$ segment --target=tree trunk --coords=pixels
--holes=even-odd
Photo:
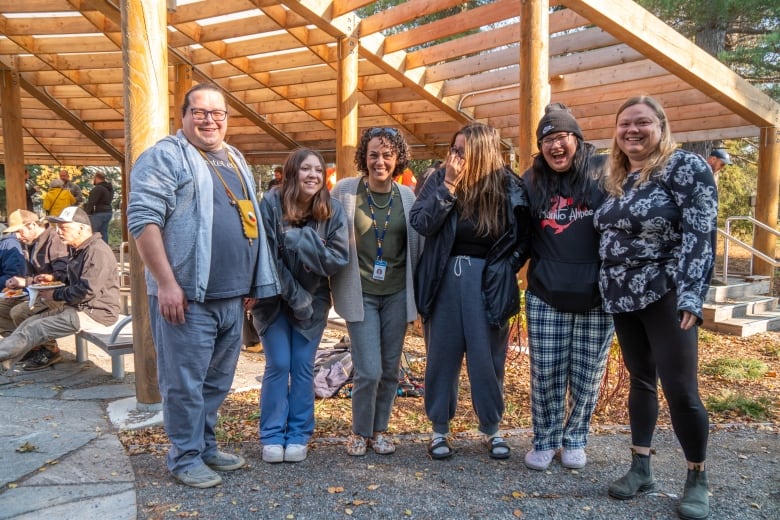
[[[726,28],[721,21],[716,18],[713,18],[708,21],[706,21],[699,27],[694,36],[694,40],[697,45],[710,54],[716,57],[719,53],[725,49]],[[684,143],[682,147],[684,149],[700,155],[706,158],[709,154],[713,147],[713,143],[709,141]]]

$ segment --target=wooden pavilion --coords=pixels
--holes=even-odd
[[[355,12],[373,1],[361,0],[0,0],[0,109],[2,116],[0,159],[6,171],[8,211],[24,205],[23,176],[24,164],[120,165],[128,171],[139,153],[178,126],[182,94],[194,83],[208,81],[221,85],[228,97],[230,114],[228,141],[242,150],[251,164],[279,164],[294,147],[314,147],[339,166],[339,176],[351,175],[354,149],[360,129],[371,126],[393,126],[404,132],[416,159],[443,158],[453,133],[464,124],[478,119],[499,129],[508,155],[523,169],[536,151],[534,128],[548,101],[567,103],[580,123],[586,139],[603,148],[610,145],[617,106],[637,93],[652,95],[664,105],[678,142],[759,137],[759,178],[755,218],[774,227],[777,221],[780,174],[780,105],[631,0],[498,0],[473,8],[458,0],[412,0],[363,19]],[[774,257],[775,237],[759,232],[754,247]],[[455,14],[424,24],[422,17],[447,10]],[[142,305],[134,296],[134,307],[144,313]]]

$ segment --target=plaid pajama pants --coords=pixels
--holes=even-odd
[[[612,317],[598,307],[582,313],[562,312],[548,305],[530,292],[526,290],[526,312],[528,327],[531,374],[532,419],[534,435],[534,449],[540,451],[560,448],[577,449],[586,447],[590,421],[598,398],[600,383],[604,370],[614,330]]]

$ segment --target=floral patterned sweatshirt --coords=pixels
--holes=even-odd
[[[635,186],[639,172],[629,173],[623,186],[623,195],[619,197],[608,197],[594,215],[594,225],[601,234],[599,253],[602,260],[599,283],[605,311],[609,313],[629,312],[639,310],[658,300],[671,290],[675,290],[678,310],[691,312],[701,320],[703,303],[708,287],[714,260],[714,241],[718,208],[717,190],[712,173],[707,164],[699,155],[677,149],[672,155],[664,168],[645,182]]]

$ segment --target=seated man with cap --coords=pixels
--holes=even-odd
[[[34,213],[26,210],[16,210],[9,215],[9,226],[4,233],[16,233],[19,239],[28,249],[26,275],[14,276],[5,281],[5,289],[18,291],[30,285],[48,282],[65,282],[67,278],[68,251],[66,245],[58,238],[54,226],[49,226]],[[53,308],[61,308],[63,302],[51,302],[43,303],[39,299],[30,305],[27,297],[8,298],[0,299],[0,335],[5,337],[11,334],[25,319]],[[35,370],[49,366],[61,360],[61,355],[55,339],[50,339],[39,347],[35,347],[22,359],[26,362],[24,370]]]
[[[712,170],[716,183],[718,179],[718,173],[724,166],[732,164],[729,154],[725,149],[719,148],[713,148],[706,162],[708,163]]]
[[[38,290],[38,297],[43,303],[62,302],[61,309],[50,309],[30,317],[18,326],[10,336],[0,340],[0,360],[7,369],[31,349],[49,340],[67,336],[82,330],[93,330],[112,325],[117,321],[119,313],[119,289],[116,259],[109,246],[98,235],[93,235],[88,215],[80,208],[72,206],[64,209],[58,217],[46,217],[51,222],[56,224],[57,235],[69,248],[67,271],[67,285],[55,288]]]

